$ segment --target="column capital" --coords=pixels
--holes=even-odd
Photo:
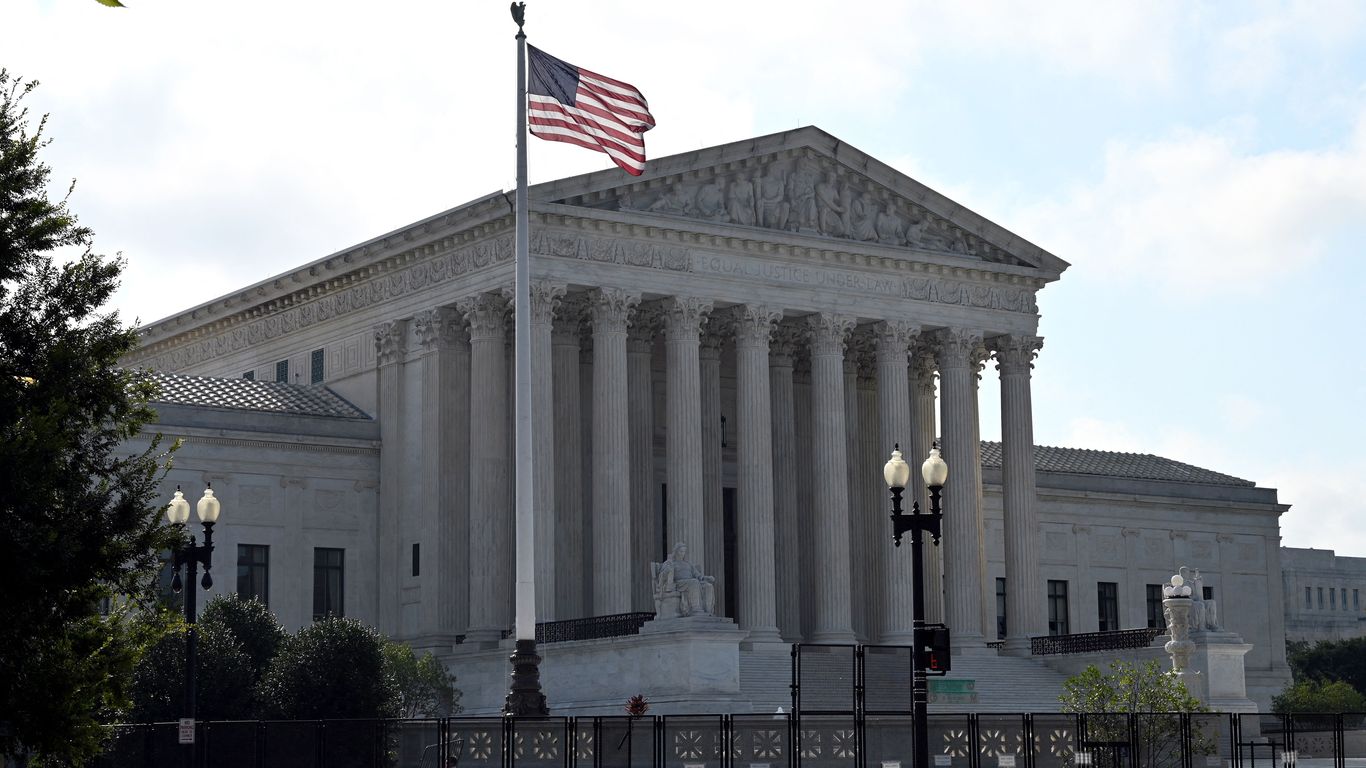
[[[552,343],[558,345],[579,344],[583,323],[588,311],[589,296],[587,292],[565,293],[559,301],[555,311],[552,330]]]
[[[383,366],[401,362],[407,353],[407,320],[395,320],[378,324],[374,329],[374,340],[378,365]]]
[[[666,336],[670,339],[684,339],[699,338],[702,326],[706,324],[714,306],[712,300],[682,295],[666,297],[658,302],[664,324]]]
[[[557,310],[567,291],[567,286],[562,283],[544,280],[535,280],[530,283],[530,320],[533,325],[543,325],[552,323]]]
[[[997,362],[997,370],[1003,375],[1028,374],[1033,367],[1032,363],[1043,345],[1043,337],[1028,335],[1008,335],[991,338],[987,343]]]
[[[727,318],[734,329],[736,345],[739,347],[768,349],[777,325],[783,314],[780,310],[761,304],[745,304],[726,309]]]
[[[640,301],[640,294],[625,289],[601,287],[594,290],[591,295],[590,312],[595,331],[607,331],[626,332],[633,311]]]
[[[631,320],[628,332],[628,352],[647,353],[653,349],[654,339],[663,322],[662,311],[656,303],[650,302],[638,306]]]
[[[419,344],[424,352],[448,348],[465,340],[465,320],[462,314],[453,307],[439,306],[417,313],[414,318],[414,330]]]
[[[789,321],[778,323],[770,342],[770,366],[790,367],[794,365],[794,358],[796,351],[802,344],[804,331],[800,326]]]
[[[507,316],[511,308],[506,299],[499,293],[484,293],[462,298],[457,301],[456,307],[465,317],[469,325],[471,340],[502,339],[506,332]]]
[[[813,355],[843,355],[846,340],[855,325],[855,318],[848,315],[821,312],[809,315],[804,319],[810,332],[810,347]]]
[[[735,324],[730,316],[723,314],[709,316],[706,321],[706,327],[699,337],[699,353],[702,359],[719,360],[721,349],[725,342],[735,333]]]
[[[920,336],[921,328],[919,324],[904,320],[886,320],[875,323],[872,328],[876,346],[876,355],[879,362],[900,360],[906,361],[912,344]]]
[[[975,372],[979,370],[982,358],[983,334],[979,331],[957,328],[945,328],[936,332],[933,336],[935,358],[939,369],[962,368],[970,368]]]
[[[936,365],[933,348],[927,343],[922,341],[915,346],[911,353],[911,369],[916,378],[916,385],[919,392],[933,397],[935,390]]]
[[[855,326],[851,332],[846,343],[844,361],[844,373],[867,378],[871,378],[875,367],[876,359],[875,347],[876,343],[869,326]]]

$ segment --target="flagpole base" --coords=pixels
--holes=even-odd
[[[539,673],[539,665],[541,658],[537,652],[535,639],[517,639],[516,650],[509,658],[513,668],[510,689],[507,694],[503,711],[504,716],[548,716],[548,709],[545,695],[542,691]]]

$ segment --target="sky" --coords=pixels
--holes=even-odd
[[[1366,312],[1366,4],[1355,2],[939,2],[531,1],[526,13],[529,42],[572,63],[633,83],[647,95],[658,124],[646,137],[650,156],[662,156],[814,124],[1073,264],[1040,295],[1042,350],[1034,374],[1035,437],[1038,444],[1159,454],[1279,489],[1284,544],[1366,557],[1366,361],[1355,349]],[[32,111],[49,113],[47,160],[58,192],[76,178],[70,206],[96,233],[97,250],[127,259],[123,285],[113,303],[125,319],[150,322],[493,191],[514,188],[515,28],[503,0],[406,0],[396,3],[134,0],[114,10],[90,0],[0,0],[0,66],[42,84],[29,101]],[[611,167],[605,157],[562,144],[530,143],[532,183]],[[982,437],[999,438],[999,392],[988,369],[982,392]]]

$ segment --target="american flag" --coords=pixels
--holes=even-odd
[[[568,143],[608,154],[617,165],[632,175],[641,175],[646,160],[643,133],[656,125],[644,96],[632,85],[579,68],[528,45],[530,72],[528,88],[528,120],[530,132],[543,139]]]

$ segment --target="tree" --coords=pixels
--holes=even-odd
[[[399,696],[393,676],[386,666],[382,638],[377,631],[353,619],[328,617],[315,622],[284,641],[262,677],[257,692],[263,718],[290,719],[384,718],[397,716]]]
[[[1272,698],[1272,711],[1278,714],[1331,714],[1366,711],[1366,697],[1346,682],[1340,681],[1301,680],[1290,685],[1280,694]]]
[[[266,605],[256,598],[244,599],[236,594],[214,597],[207,605],[201,614],[200,623],[202,627],[212,627],[225,633],[239,643],[250,663],[253,685],[257,682],[287,636],[286,632]]]
[[[79,224],[65,198],[49,198],[49,168],[39,160],[47,117],[32,127],[24,100],[36,86],[0,70],[0,467],[0,603],[6,612],[0,635],[0,754],[30,753],[49,760],[76,762],[99,752],[104,731],[99,721],[125,708],[135,659],[158,637],[152,615],[138,610],[154,606],[157,553],[174,541],[153,500],[162,466],[157,440],[143,453],[124,456],[120,445],[153,416],[147,404],[154,387],[143,373],[118,367],[119,358],[135,346],[136,330],[123,326],[115,312],[99,312],[117,286],[123,260],[93,254],[91,230]],[[120,595],[125,606],[101,616],[99,604]]]
[[[399,696],[398,716],[406,718],[427,717],[446,717],[461,712],[459,701],[461,693],[454,685],[455,676],[429,652],[418,658],[410,646],[400,643],[386,640],[384,650],[386,664],[395,681]]]
[[[1191,696],[1179,678],[1164,672],[1155,660],[1141,665],[1125,661],[1116,661],[1109,665],[1110,673],[1104,673],[1093,664],[1064,682],[1064,692],[1059,698],[1063,712],[1087,714],[1087,736],[1089,740],[1116,741],[1128,739],[1128,715],[1139,715],[1139,753],[1142,768],[1180,765],[1180,713],[1200,713],[1209,711],[1200,701]],[[1197,731],[1192,738],[1193,754],[1214,754],[1216,740]]]
[[[206,720],[244,719],[252,716],[252,696],[255,682],[250,659],[240,643],[222,624],[201,621],[197,627],[199,649],[197,670],[196,717]],[[173,617],[172,629],[142,657],[134,672],[132,720],[139,722],[168,721],[184,715],[185,658],[185,637],[187,625],[177,617]]]
[[[1288,648],[1288,660],[1295,681],[1343,681],[1359,692],[1366,691],[1366,637],[1337,641],[1322,641],[1311,646],[1303,643]]]

